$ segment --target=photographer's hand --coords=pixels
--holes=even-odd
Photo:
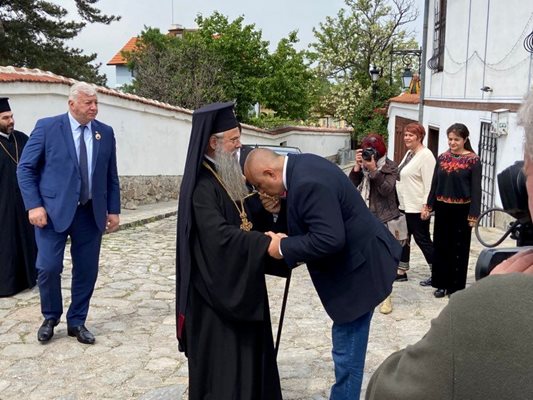
[[[526,249],[528,250],[521,251],[497,265],[491,272],[490,275],[504,274],[516,272],[522,273],[533,274],[533,249]]]
[[[355,153],[355,163],[353,169],[354,172],[358,172],[361,170],[362,162],[363,162],[362,155],[362,149],[357,149]]]
[[[373,155],[371,158],[372,159],[368,161],[363,159],[362,162],[363,168],[364,168],[369,171],[372,172],[377,170],[377,164],[375,159]]]

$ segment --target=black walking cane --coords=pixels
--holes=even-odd
[[[290,269],[289,271],[286,280],[286,281],[282,303],[277,335],[275,347],[275,355],[277,359],[277,357],[280,342],[283,323],[286,306],[288,295],[291,278],[292,271]]]

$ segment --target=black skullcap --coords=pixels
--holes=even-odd
[[[193,125],[195,119],[208,119],[212,121],[212,125],[209,132],[201,132],[209,135],[226,131],[238,127],[239,124],[234,113],[234,102],[226,102],[224,103],[212,103],[195,110],[193,114]]]
[[[0,97],[0,112],[4,112],[11,111],[11,109],[7,97]]]

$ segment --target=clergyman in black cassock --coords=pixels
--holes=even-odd
[[[177,332],[180,348],[188,356],[189,376],[189,398],[193,400],[202,399],[231,400],[277,400],[282,398],[277,366],[275,357],[264,271],[273,260],[266,254],[271,239],[259,231],[243,229],[247,221],[242,210],[251,218],[247,202],[253,198],[242,201],[233,201],[218,174],[216,161],[207,155],[209,146],[219,141],[237,151],[240,146],[240,134],[233,110],[233,103],[218,103],[205,106],[193,112],[192,129],[185,169],[181,186],[178,213],[177,258]],[[265,229],[264,220],[260,224],[255,220],[253,229]],[[216,139],[213,134],[222,132]]]
[[[14,130],[14,119],[7,98],[0,98],[0,218],[2,229],[2,238],[0,242],[0,297],[10,296],[18,293],[26,289],[34,287],[36,283],[36,271],[35,266],[36,250],[33,227],[29,223],[17,181],[16,172],[18,161],[28,138],[24,133]]]

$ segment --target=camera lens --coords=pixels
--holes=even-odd
[[[367,161],[371,161],[372,159],[372,157],[373,155],[376,160],[377,151],[373,148],[369,147],[362,150],[362,156],[363,160]]]

